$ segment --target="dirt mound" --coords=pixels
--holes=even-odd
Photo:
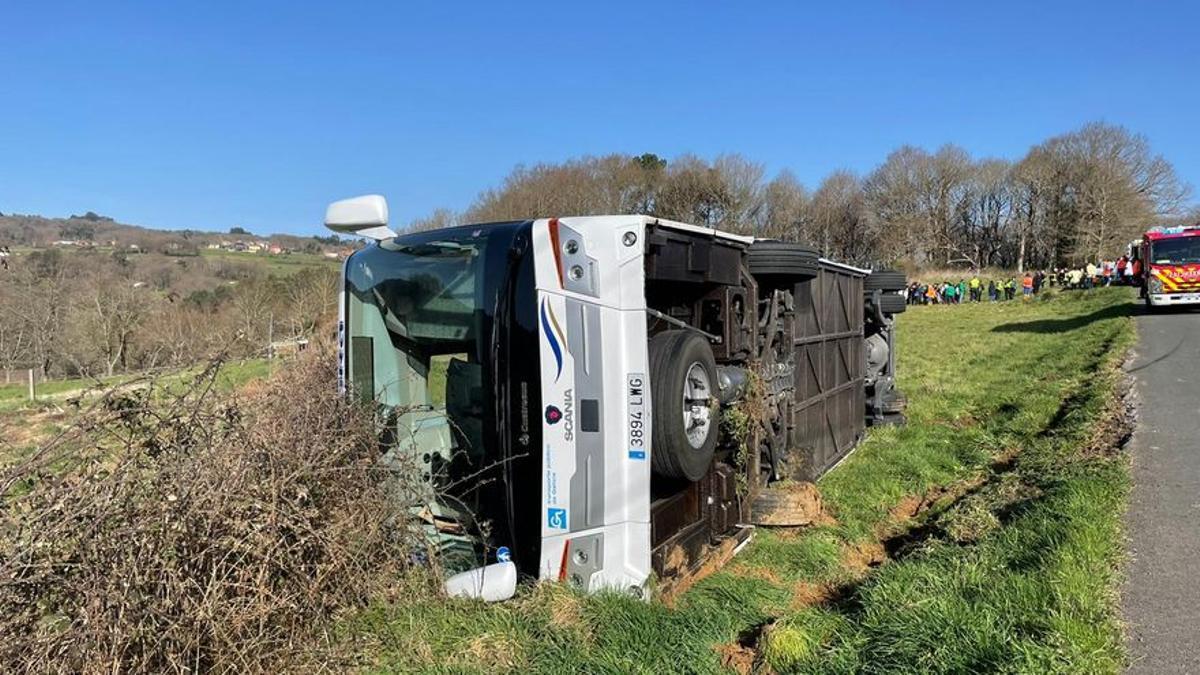
[[[819,584],[808,581],[799,581],[792,588],[792,595],[791,608],[798,609],[823,605],[837,596],[836,590],[825,584]]]
[[[881,543],[876,541],[867,541],[845,546],[841,560],[846,568],[857,573],[863,573],[872,568],[877,567],[885,562],[888,558],[887,551]]]
[[[668,606],[673,606],[674,600],[698,582],[719,570],[734,556],[740,541],[731,537],[724,540],[715,546],[706,546],[698,557],[702,562],[696,569],[688,570],[683,562],[672,568],[671,561],[687,561],[687,555],[679,545],[675,547],[667,554],[668,568],[678,570],[678,575],[659,588],[659,598]]]
[[[761,490],[755,495],[752,507],[752,523],[759,526],[776,527],[792,527],[822,524],[830,520],[824,509],[823,501],[819,489],[811,482],[784,482]]]
[[[719,645],[715,648],[721,658],[721,663],[724,668],[731,670],[741,675],[747,675],[753,671],[757,657],[757,653],[755,649],[736,643]]]

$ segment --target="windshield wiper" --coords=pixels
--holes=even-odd
[[[427,257],[451,254],[458,256],[465,254],[474,255],[478,250],[472,246],[465,246],[457,242],[449,241],[434,241],[417,244],[398,246],[392,250],[416,256]]]

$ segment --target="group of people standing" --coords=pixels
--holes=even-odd
[[[1141,261],[1136,259],[1132,260],[1125,256],[1113,261],[1088,262],[1085,266],[1077,268],[1060,268],[1054,270],[1054,275],[1058,283],[1065,288],[1076,289],[1088,289],[1101,286],[1123,285],[1133,285],[1141,271]]]
[[[1025,298],[1039,293],[1049,279],[1045,273],[1039,272],[1027,273],[1019,279],[1013,275],[1005,279],[990,278],[985,280],[977,274],[968,279],[962,278],[957,283],[949,280],[938,283],[912,282],[908,287],[906,296],[908,305],[949,304],[960,304],[964,302],[982,302],[985,298],[992,302],[1014,300],[1019,290]]]
[[[976,272],[969,279],[961,278],[956,282],[949,280],[938,283],[912,282],[905,291],[908,305],[959,304],[964,302],[999,301],[1013,300],[1018,293],[1027,298],[1034,296],[1048,286],[1059,286],[1065,289],[1084,289],[1121,284],[1133,285],[1140,271],[1140,261],[1123,256],[1116,260],[1092,262],[1077,268],[1056,268],[1049,273],[1041,271],[1028,272],[1021,276],[1010,276],[1006,278],[983,278]]]

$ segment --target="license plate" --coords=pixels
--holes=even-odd
[[[645,460],[647,451],[647,425],[650,421],[646,419],[645,410],[645,401],[646,387],[644,374],[638,373],[630,373],[627,379],[627,408],[628,412],[627,433],[628,457],[632,460]]]

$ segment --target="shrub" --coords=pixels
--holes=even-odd
[[[217,363],[187,386],[141,383],[104,393],[73,428],[0,473],[0,668],[6,672],[257,671],[336,663],[328,630],[340,613],[359,606],[404,573],[420,536],[405,507],[416,495],[412,472],[381,465],[379,445],[369,416],[336,394],[332,383],[334,359],[327,349],[315,349],[254,390],[231,397],[216,394]]]

